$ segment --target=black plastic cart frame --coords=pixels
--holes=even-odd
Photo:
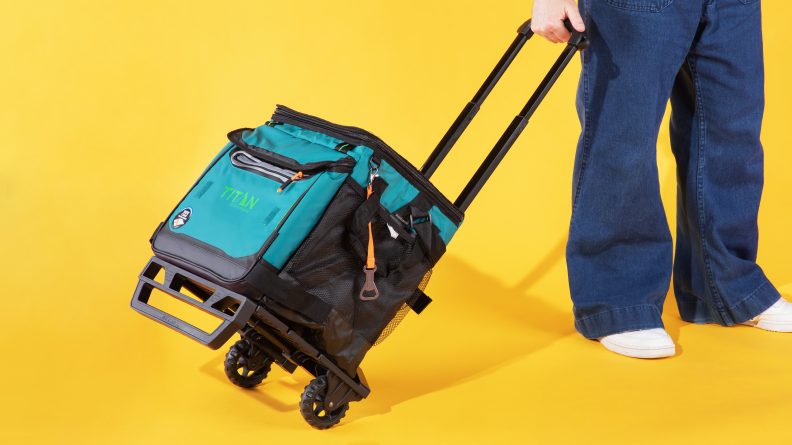
[[[251,341],[254,347],[258,347],[269,355],[270,361],[251,367],[252,372],[272,361],[289,373],[293,373],[299,365],[316,377],[331,372],[363,399],[370,393],[360,368],[355,379],[350,377],[266,309],[246,297],[227,290],[209,281],[156,257],[152,257],[139,276],[139,281],[131,305],[132,309],[214,350],[219,349],[236,333]],[[154,288],[224,321],[213,332],[209,333],[148,304]],[[162,284],[154,280],[163,268],[165,272]],[[199,300],[182,293],[180,289],[186,289]]]
[[[236,293],[154,256],[141,273],[131,304],[132,309],[212,349],[219,349],[237,332],[243,338],[233,346],[227,355],[226,373],[237,386],[251,387],[263,380],[273,362],[291,374],[300,366],[315,378],[304,392],[300,405],[303,416],[309,424],[320,429],[329,428],[342,418],[349,402],[362,400],[370,394],[370,388],[361,369],[351,378],[320,351],[313,347],[265,307],[258,302]],[[568,20],[564,23],[572,35],[559,57],[525,106],[513,120],[455,202],[456,206],[463,211],[467,208],[519,136],[540,103],[576,52],[589,46],[585,34],[575,31]],[[518,29],[518,35],[474,97],[466,106],[421,168],[421,173],[430,178],[477,113],[481,105],[524,45],[533,36],[530,19]],[[156,289],[222,321],[210,334],[149,304],[149,299]],[[228,372],[231,364],[243,367],[246,378],[249,373],[257,378],[237,380]],[[332,416],[331,421],[323,421],[319,416],[320,409]],[[164,269],[164,280],[160,283],[154,279]],[[182,293],[185,288],[192,296]]]

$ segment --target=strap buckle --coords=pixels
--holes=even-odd
[[[431,213],[427,213],[428,219],[416,223],[414,219],[412,214],[409,215],[409,221],[410,219],[409,227],[414,230],[414,225],[418,223],[427,222],[427,221],[433,224],[432,216]],[[427,218],[425,217],[420,217],[423,218]]]

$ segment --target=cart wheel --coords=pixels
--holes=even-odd
[[[256,371],[252,371],[247,367],[251,349],[250,344],[247,340],[241,339],[231,346],[224,363],[225,372],[229,380],[235,385],[244,388],[251,388],[260,384],[266,377],[271,368],[271,361]]]
[[[311,381],[305,389],[301,397],[300,408],[301,413],[306,422],[314,428],[322,430],[330,428],[338,423],[345,415],[349,407],[348,403],[341,406],[334,410],[329,412],[325,410],[323,401],[326,394],[327,381],[325,376],[321,376]]]

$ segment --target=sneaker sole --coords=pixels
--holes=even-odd
[[[675,353],[675,345],[665,347],[649,348],[635,348],[619,344],[606,339],[600,340],[600,341],[605,348],[618,354],[635,358],[646,359],[663,358],[673,356]]]
[[[748,321],[740,324],[744,325],[754,327],[765,330],[775,332],[780,332],[787,333],[792,332],[792,324],[788,323],[781,322],[765,321],[761,320],[757,322]]]

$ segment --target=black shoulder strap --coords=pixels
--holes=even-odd
[[[332,308],[329,304],[307,291],[296,283],[287,282],[258,262],[244,280],[268,297],[289,308],[305,315],[319,324],[323,324]]]

